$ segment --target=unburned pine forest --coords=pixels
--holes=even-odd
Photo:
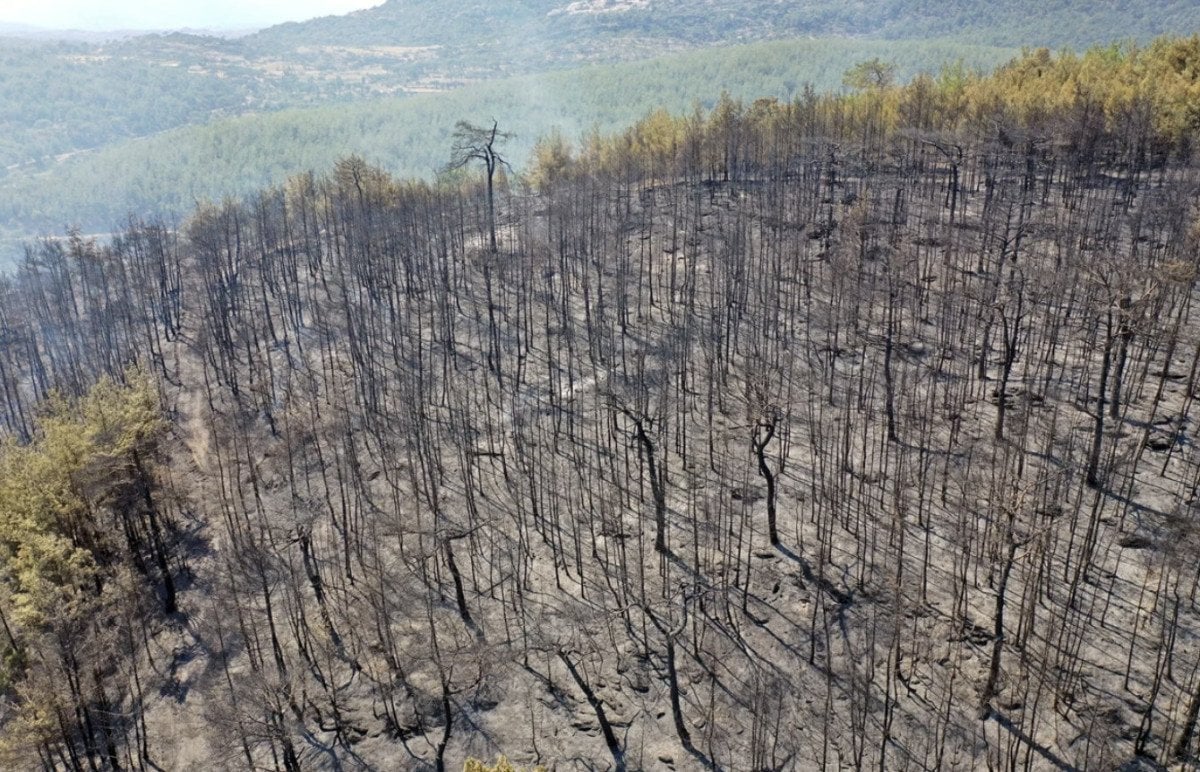
[[[1200,754],[1199,456],[1194,439],[1200,341],[1194,307],[1200,251],[1195,137],[1200,124],[1200,37],[1058,55],[1033,50],[986,77],[954,67],[898,85],[887,63],[867,60],[847,74],[848,93],[746,103],[724,97],[711,111],[651,114],[622,133],[542,140],[523,174],[504,166],[504,127],[460,125],[452,154],[463,169],[435,183],[397,180],[354,157],[242,200],[202,206],[182,225],[132,218],[110,244],[73,236],[35,243],[0,289],[0,757],[7,769],[451,769],[475,759],[557,769],[1189,769]]]

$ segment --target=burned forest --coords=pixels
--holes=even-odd
[[[721,103],[704,115],[653,114],[620,135],[541,143],[528,175],[451,176],[437,184],[396,180],[355,157],[244,200],[203,206],[180,226],[134,219],[107,245],[76,236],[37,243],[0,290],[0,676],[3,766],[14,769],[460,769],[469,757],[563,770],[1057,769],[1194,768],[1200,752],[1200,452],[1195,445],[1200,333],[1193,311],[1200,246],[1193,136],[1161,121],[1160,104],[1132,99],[1113,120],[1098,101],[1034,111],[1000,100],[957,103],[929,80],[788,102]]]

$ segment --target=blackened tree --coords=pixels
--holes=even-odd
[[[486,171],[487,193],[487,222],[490,242],[490,249],[494,254],[497,250],[495,218],[494,185],[495,173],[500,166],[510,167],[507,161],[500,155],[498,146],[514,136],[510,133],[498,131],[498,122],[494,120],[491,128],[478,126],[466,121],[458,121],[453,136],[452,154],[448,169],[459,169],[477,160],[483,163]]]

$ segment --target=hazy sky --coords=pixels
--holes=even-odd
[[[115,29],[164,29],[190,27],[247,28],[334,14],[380,5],[384,0],[0,0],[0,22],[23,24],[60,29],[104,30]]]

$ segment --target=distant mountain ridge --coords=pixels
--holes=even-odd
[[[273,26],[246,39],[254,47],[275,48],[335,40],[340,44],[409,44],[482,47],[503,55],[502,45],[515,36],[577,45],[589,40],[630,37],[661,38],[698,45],[787,37],[841,35],[905,39],[957,35],[988,44],[1081,47],[1118,38],[1143,40],[1164,34],[1186,35],[1200,30],[1200,4],[1189,0],[1112,0],[1108,2],[1069,0],[961,0],[935,4],[922,0],[798,0],[552,0],[512,0],[502,3],[473,0],[390,0],[380,6],[344,15]]]
[[[62,41],[82,43],[101,44],[110,41],[135,37],[146,34],[145,30],[130,31],[122,30],[93,31],[69,29],[53,29],[18,23],[0,22],[0,38],[12,38],[39,41]]]

